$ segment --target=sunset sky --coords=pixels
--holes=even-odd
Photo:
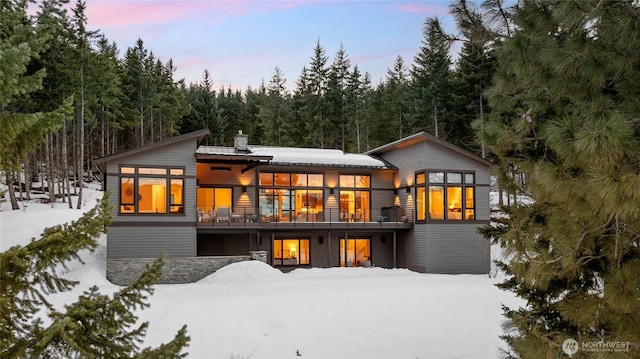
[[[387,69],[392,68],[397,56],[401,56],[409,67],[423,39],[422,28],[427,17],[438,16],[448,28],[454,28],[448,13],[448,1],[301,1],[230,1],[193,0],[177,1],[87,0],[88,29],[100,29],[110,41],[115,41],[122,55],[141,37],[146,47],[164,62],[172,58],[177,69],[175,79],[184,78],[187,83],[201,81],[204,68],[209,69],[214,81],[214,88],[218,89],[222,86],[243,90],[250,86],[255,89],[262,81],[269,82],[277,65],[284,73],[287,87],[294,88],[304,66],[309,66],[317,40],[323,46],[330,63],[342,42],[352,65],[357,65],[362,73],[369,72],[374,86],[384,79]]]

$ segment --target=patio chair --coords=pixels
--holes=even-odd
[[[217,211],[217,222],[230,222],[230,208],[228,207],[219,207]]]

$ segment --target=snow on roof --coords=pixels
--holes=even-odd
[[[250,146],[248,148],[249,152],[239,152],[230,147],[200,146],[196,152],[200,154],[237,156],[256,157],[261,157],[268,156],[272,157],[271,164],[292,165],[321,166],[353,167],[376,168],[389,168],[384,162],[371,156],[363,154],[345,154],[342,150],[330,149],[300,148],[290,147],[260,146]]]

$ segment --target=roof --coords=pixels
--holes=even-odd
[[[135,154],[155,149],[169,145],[193,139],[197,139],[199,144],[209,133],[209,129],[204,129],[165,139],[128,150],[99,158],[95,161],[98,166],[103,163]]]
[[[453,144],[429,134],[423,131],[379,147],[365,152],[365,154],[372,155],[378,155],[398,149],[404,148],[421,142],[428,141],[448,149],[458,154],[480,163],[487,166],[492,166],[493,163],[459,147]]]
[[[370,168],[387,169],[392,168],[383,161],[365,154],[356,154],[344,153],[343,151],[334,149],[323,149],[269,146],[257,146],[249,145],[246,151],[237,151],[231,147],[201,146],[196,150],[196,157],[200,158],[238,160],[269,160],[269,164],[280,165],[314,166],[333,167]]]

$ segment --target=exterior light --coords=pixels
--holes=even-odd
[[[406,193],[409,194],[411,193],[411,188],[412,187],[408,186],[406,188]]]
[[[334,195],[334,188],[330,188],[330,195]]]
[[[242,193],[246,193],[247,191],[247,186],[242,186]]]

